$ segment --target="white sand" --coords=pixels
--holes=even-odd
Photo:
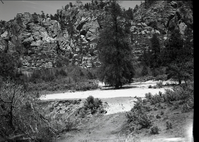
[[[158,93],[159,91],[163,93],[165,92],[165,88],[159,88],[155,89],[151,88],[148,88],[149,85],[154,86],[155,86],[158,81],[148,81],[144,82],[138,82],[132,83],[129,85],[125,85],[133,88],[115,89],[102,90],[98,89],[99,90],[84,91],[70,92],[58,93],[42,95],[40,99],[43,100],[68,99],[83,99],[89,97],[87,96],[92,96],[96,98],[107,98],[126,97],[136,97],[134,96],[141,97],[145,97],[145,94],[150,92],[153,95]],[[164,81],[163,84],[170,83],[172,82],[170,81],[168,82]],[[99,83],[99,84],[100,86],[105,84]]]
[[[149,92],[154,95],[160,91],[163,93],[164,93],[165,89],[163,88],[157,89],[139,88],[129,88],[131,89],[127,89],[111,90],[101,90],[83,91],[74,92],[58,93],[52,94],[42,95],[40,99],[42,100],[46,100],[63,99],[76,99],[87,98],[87,97],[92,95],[95,98],[107,98],[124,97],[135,97],[135,96],[139,97],[143,97],[146,95],[144,94]]]

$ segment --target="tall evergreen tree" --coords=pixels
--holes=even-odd
[[[163,58],[163,62],[167,67],[167,73],[169,78],[177,79],[180,85],[182,80],[186,80],[194,78],[193,77],[193,46],[192,35],[191,31],[188,35],[188,32],[187,35],[186,39],[184,41],[183,39],[179,31],[180,30],[176,30],[172,32],[171,35],[162,55],[164,55]],[[187,32],[191,29],[187,29]]]
[[[115,87],[115,88],[119,88],[123,85],[130,82],[132,78],[134,75],[134,71],[132,63],[132,54],[131,49],[129,45],[129,41],[127,30],[125,30],[124,20],[122,17],[122,12],[121,8],[115,0],[113,0],[108,8],[107,14],[105,18],[104,25],[104,27],[100,33],[99,38],[98,45],[97,45],[99,53],[99,59],[101,63],[101,66],[98,71],[99,71],[99,78],[100,80],[105,82],[105,84],[108,84]]]
[[[153,68],[159,67],[160,65],[159,54],[160,56],[160,44],[159,40],[157,36],[157,34],[153,34],[153,37],[151,38],[151,42],[150,57],[150,66]]]

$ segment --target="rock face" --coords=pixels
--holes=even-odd
[[[14,20],[7,22],[8,26],[1,31],[0,36],[0,49],[5,51],[5,41],[9,39],[9,49],[13,48],[14,44],[10,38],[19,40],[21,44],[24,48],[24,53],[21,58],[22,60],[23,68],[32,68],[51,67],[56,66],[56,59],[60,56],[67,58],[71,64],[74,64],[86,67],[91,67],[96,63],[93,63],[97,61],[95,48],[96,46],[96,40],[99,33],[98,29],[99,25],[95,17],[91,18],[90,16],[90,12],[78,9],[78,7],[72,7],[67,10],[62,9],[57,11],[61,13],[61,14],[69,17],[69,19],[64,19],[65,25],[68,25],[63,29],[58,21],[47,18],[43,18],[39,15],[34,15],[26,12],[23,14],[21,13],[17,14]],[[17,32],[13,34],[12,27],[19,27]],[[72,28],[74,34],[70,34]]]
[[[150,6],[146,7],[145,3],[143,3],[139,6],[134,14],[134,19],[132,23],[131,24],[131,31],[133,35],[133,42],[135,45],[135,52],[138,52],[139,55],[142,49],[143,51],[143,48],[147,49],[150,45],[149,41],[152,36],[153,32],[154,33],[158,34],[160,41],[161,46],[164,47],[163,43],[174,29],[179,29],[182,35],[182,36],[186,36],[185,33],[186,28],[188,27],[192,28],[193,24],[193,12],[191,9],[191,7],[187,6],[187,3],[178,1],[154,1]]]
[[[20,43],[20,47],[24,47],[22,51],[20,48],[22,55],[21,53],[22,67],[24,68],[55,67],[58,59],[63,58],[68,60],[70,64],[75,64],[84,67],[91,67],[101,65],[98,60],[96,47],[99,34],[100,25],[101,21],[99,20],[101,15],[105,14],[104,10],[86,10],[77,6],[70,7],[57,10],[58,20],[52,20],[51,18],[43,17],[37,14],[31,14],[27,12],[17,14],[15,18],[7,22],[0,22],[0,50],[8,52],[13,52],[17,50],[16,43]],[[187,7],[184,2],[174,1],[169,2],[167,1],[154,1],[147,9],[144,3],[137,7],[134,13],[134,20],[131,21],[131,44],[134,48],[133,49],[137,56],[138,57],[143,49],[147,49],[150,45],[150,39],[154,33],[158,34],[161,44],[166,40],[168,36],[173,29],[178,28],[183,36],[187,27],[193,27],[193,13],[191,8]]]

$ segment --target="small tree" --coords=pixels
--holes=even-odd
[[[147,50],[145,48],[142,54],[139,58],[139,60],[140,60],[142,65],[146,66],[150,66],[150,52]]]
[[[14,78],[16,70],[15,67],[14,59],[10,54],[2,52],[0,52],[0,76],[4,77],[2,78],[6,80],[10,78]]]
[[[184,50],[182,50],[183,48],[183,40],[179,31],[180,30],[174,30],[171,34],[168,41],[165,42],[165,46],[166,48],[164,50],[162,56],[163,54],[162,59],[163,65],[167,65],[173,62],[182,62],[180,61],[182,56],[181,52]]]
[[[100,80],[105,82],[105,83],[115,87],[115,88],[119,88],[123,85],[130,82],[132,78],[134,75],[134,71],[132,63],[132,56],[131,49],[129,45],[128,40],[129,40],[127,30],[125,30],[125,24],[124,20],[121,15],[122,15],[122,11],[120,7],[117,3],[116,1],[112,1],[110,5],[107,9],[108,9],[105,19],[104,24],[104,29],[100,32],[99,39],[97,47],[99,52],[99,59],[101,63],[101,66],[98,71],[99,73],[99,78]]]
[[[143,76],[148,75],[148,70],[146,65],[144,65],[142,69],[141,74]]]

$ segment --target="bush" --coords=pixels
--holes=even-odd
[[[98,113],[103,112],[104,111],[102,101],[100,99],[96,98],[92,97],[94,96],[90,96],[88,97],[87,97],[84,103],[84,107],[83,105],[84,110],[89,110],[90,111],[92,115]]]
[[[148,75],[148,69],[146,65],[144,65],[141,72],[141,75],[144,76]]]
[[[152,98],[152,94],[150,92],[145,94],[145,98],[150,100]]]
[[[165,74],[160,74],[162,75],[157,75],[155,78],[155,80],[167,80],[167,75]]]
[[[153,126],[150,130],[150,134],[159,134],[160,129],[156,126]]]
[[[149,128],[152,124],[152,122],[149,117],[146,113],[135,110],[131,110],[130,112],[126,113],[126,116],[128,120],[128,123],[132,123],[131,122],[135,125],[136,129]]]
[[[60,68],[62,69],[57,69],[56,71],[56,75],[54,76],[59,76],[64,77],[68,75],[66,71],[65,72],[64,68]]]
[[[163,82],[161,81],[157,83],[156,84],[157,89],[158,88],[162,88],[163,86]]]
[[[172,129],[172,123],[168,121],[166,121],[166,128],[167,130]]]
[[[15,77],[16,71],[14,59],[10,54],[6,53],[0,51],[0,76],[5,80],[9,79],[13,79]]]
[[[153,105],[154,105],[158,103],[162,102],[162,97],[161,96],[156,94],[157,95],[151,96],[153,97],[149,100],[152,106]]]
[[[98,83],[95,81],[86,81],[84,82],[80,82],[76,83],[76,87],[74,89],[78,91],[83,91],[97,89],[98,87]]]
[[[56,131],[53,129],[48,121],[44,116],[44,113],[42,108],[38,106],[37,101],[37,99],[33,97],[35,95],[27,94],[25,92],[23,86],[12,83],[5,83],[1,86],[0,91],[0,112],[1,116],[0,123],[0,134],[5,140],[12,141],[16,141],[17,138],[20,142],[20,140],[25,139],[39,140],[46,141],[52,141],[52,137],[55,136]]]
[[[150,118],[147,114],[148,110],[148,107],[144,106],[143,101],[139,98],[137,98],[137,102],[136,100],[134,107],[130,110],[132,111],[126,113],[126,115],[128,123],[132,123],[136,126],[133,127],[136,129],[149,128],[152,124],[152,122]]]
[[[36,90],[39,91],[62,91],[71,90],[84,91],[88,90],[97,89],[98,87],[98,83],[93,79],[88,79],[90,78],[94,78],[94,73],[90,73],[93,71],[91,70],[83,69],[79,67],[75,66],[70,66],[66,67],[58,68],[42,69],[34,70],[30,78],[24,79],[25,82],[29,84],[29,90],[32,91]]]
[[[161,102],[164,102],[164,100],[162,96],[163,95],[162,92],[159,92],[159,94],[153,95],[151,93],[147,93],[146,92],[145,97],[151,104],[152,105],[154,105]]]
[[[182,86],[184,85],[174,87],[173,90],[167,89],[166,88],[166,92],[163,95],[165,101],[167,102],[174,101],[185,100],[191,104],[189,105],[193,107],[193,101],[194,103],[193,98],[194,100],[193,93],[194,89],[193,84],[187,84],[189,85],[186,85]],[[190,101],[187,101],[188,100]]]

